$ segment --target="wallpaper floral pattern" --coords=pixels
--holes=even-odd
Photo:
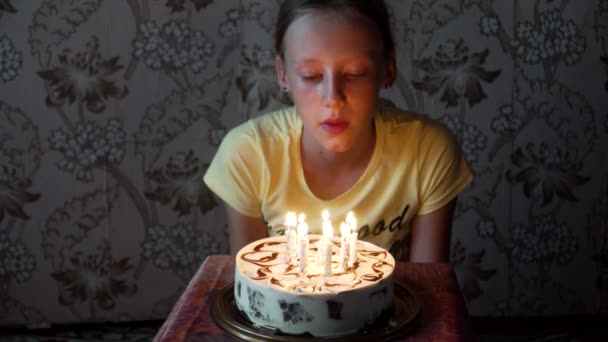
[[[200,179],[224,135],[232,127],[252,117],[289,104],[275,82],[271,34],[279,1],[149,0],[48,0],[26,1],[0,0],[0,325],[42,326],[55,323],[163,319],[206,255],[228,252],[222,208]],[[384,101],[435,117],[454,131],[477,175],[473,184],[460,197],[453,234],[452,260],[471,314],[478,316],[554,315],[608,313],[608,110],[608,0],[435,0],[389,1],[398,50],[399,76],[395,86],[381,93]]]

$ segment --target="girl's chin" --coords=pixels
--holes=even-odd
[[[324,149],[328,152],[335,153],[344,153],[350,151],[352,147],[351,143],[342,142],[340,143],[327,143],[323,144]]]

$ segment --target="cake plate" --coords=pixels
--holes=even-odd
[[[234,298],[234,283],[231,283],[219,291],[212,299],[210,311],[214,322],[226,332],[245,341],[276,342],[295,342],[316,340],[331,341],[346,341],[350,342],[361,341],[391,341],[411,334],[418,329],[422,320],[422,309],[421,302],[408,286],[400,282],[396,282],[395,285],[393,310],[387,318],[354,334],[334,337],[314,337],[309,334],[296,335],[286,334],[279,331],[255,325],[248,320],[237,308]]]

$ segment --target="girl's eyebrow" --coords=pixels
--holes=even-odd
[[[288,62],[298,65],[307,64],[318,63],[319,59],[312,57],[305,57],[307,58],[297,60],[292,58],[293,59],[287,59]],[[355,61],[359,62],[360,61],[368,61],[372,60],[371,56],[363,55],[359,55],[361,56],[350,57],[344,58],[338,61],[339,62],[346,63]]]
[[[295,64],[307,64],[319,62],[317,61],[319,60],[313,57],[306,57],[308,58],[300,59],[289,59],[288,61]]]

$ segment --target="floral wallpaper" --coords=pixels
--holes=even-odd
[[[278,1],[244,0],[136,0],[114,1],[92,0],[0,0],[0,325],[43,326],[60,323],[163,319],[206,256],[229,251],[222,208],[200,179],[227,130],[251,117],[289,104],[275,82],[272,35]],[[472,316],[566,315],[608,313],[608,114],[608,0],[436,0],[388,0],[397,44],[399,76],[395,86],[382,92],[383,99],[400,107],[424,113],[446,124],[456,135],[477,175],[473,184],[460,196],[454,224],[451,259]]]

